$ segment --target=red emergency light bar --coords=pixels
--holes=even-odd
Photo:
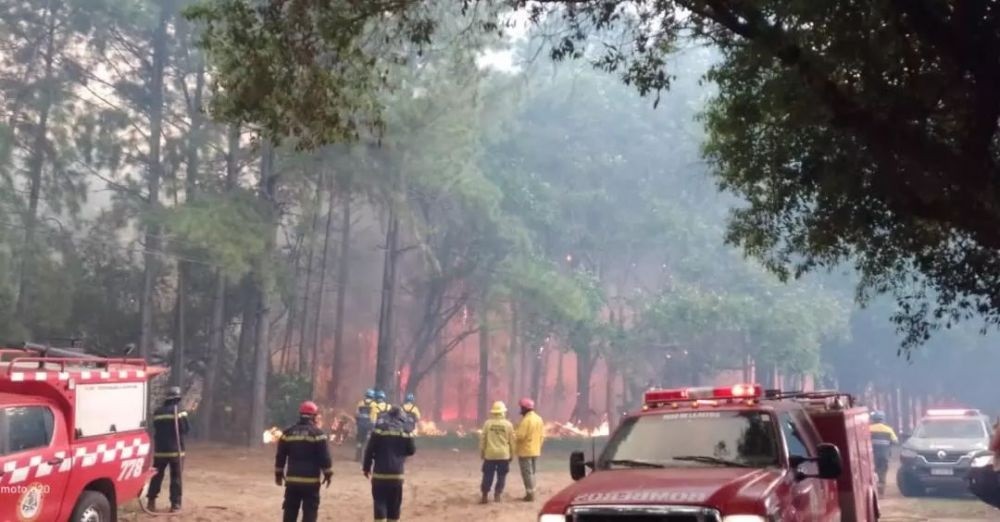
[[[959,416],[976,416],[980,414],[979,410],[971,409],[931,409],[927,411],[927,415],[932,417]]]
[[[753,399],[761,397],[763,393],[762,386],[755,384],[737,384],[732,386],[722,387],[702,387],[656,390],[647,391],[644,396],[644,404],[650,406],[661,403],[694,400],[737,399]]]

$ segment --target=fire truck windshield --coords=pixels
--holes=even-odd
[[[701,411],[697,412],[673,412],[660,415],[646,415],[627,419],[611,438],[597,465],[602,469],[653,467],[688,467],[699,466],[768,467],[778,465],[778,439],[773,418],[770,413],[755,411]]]
[[[913,434],[913,438],[930,439],[982,439],[988,437],[985,427],[983,422],[975,418],[969,418],[967,419],[925,419],[918,425]]]

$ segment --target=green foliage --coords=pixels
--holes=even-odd
[[[268,383],[267,400],[267,422],[271,425],[276,425],[283,429],[285,427],[295,423],[299,417],[298,408],[302,401],[309,396],[311,386],[307,377],[299,375],[277,374],[271,376]]]
[[[258,203],[251,198],[206,196],[182,206],[164,210],[162,220],[168,234],[179,246],[178,251],[183,255],[188,255],[219,268],[230,280],[236,280],[249,271],[254,261],[264,252],[268,227],[265,216],[260,212]]]

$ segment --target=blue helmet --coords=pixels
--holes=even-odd
[[[365,397],[369,399],[373,399],[376,398],[376,391],[373,389],[367,389],[365,393]]]
[[[375,392],[375,399],[378,400],[382,401],[386,400],[386,395],[384,391],[379,390]]]
[[[885,421],[885,416],[884,412],[880,411],[874,411],[871,416],[871,418],[872,422],[877,423],[881,423]]]
[[[405,401],[411,403],[412,403],[415,401],[415,397],[413,393],[408,393],[405,398]]]

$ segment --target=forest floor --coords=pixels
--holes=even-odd
[[[507,501],[482,506],[478,504],[479,461],[475,453],[465,450],[432,449],[420,452],[408,461],[404,501],[403,520],[410,522],[464,522],[470,520],[497,522],[535,522],[541,502],[569,483],[567,459],[565,455],[552,455],[540,464],[540,500],[531,504],[517,500],[524,494],[519,475],[512,471],[508,482]],[[190,449],[185,465],[184,484],[184,513],[167,519],[197,522],[266,521],[280,520],[283,488],[274,485],[272,471],[274,446],[256,450],[216,446],[196,446]],[[333,485],[323,490],[319,517],[321,521],[361,522],[371,520],[371,503],[369,483],[362,475],[349,448],[336,448]],[[882,522],[960,521],[1000,520],[1000,513],[973,498],[945,498],[903,499],[894,484],[890,484],[883,505]],[[152,519],[130,506],[122,520],[139,522]],[[166,503],[165,490],[160,501]]]

